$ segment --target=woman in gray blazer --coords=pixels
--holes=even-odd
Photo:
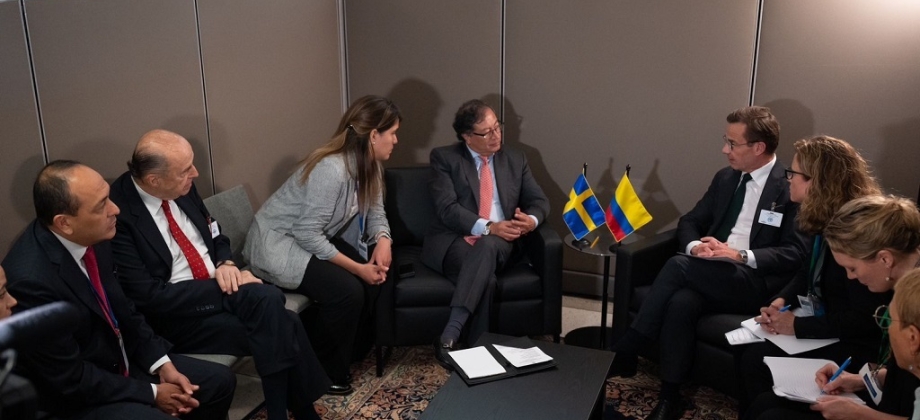
[[[348,373],[359,326],[368,321],[380,284],[384,282],[392,259],[390,231],[383,205],[383,171],[381,162],[389,159],[395,145],[401,116],[397,106],[387,98],[366,95],[354,102],[344,114],[332,139],[300,162],[296,171],[265,203],[255,216],[243,251],[256,275],[283,288],[301,293],[311,298],[319,308],[318,321],[326,346],[318,345],[316,351],[333,384],[328,393],[345,395],[352,391]]]

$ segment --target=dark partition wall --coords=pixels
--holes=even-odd
[[[153,2],[127,2],[119,0],[29,0],[24,2],[33,56],[33,65],[49,159],[76,159],[88,164],[110,180],[124,172],[133,147],[142,134],[154,128],[165,128],[179,133],[189,139],[195,151],[195,163],[201,174],[198,184],[203,194],[211,195],[210,162],[194,3],[183,0],[165,0]]]
[[[218,191],[243,183],[258,207],[288,177],[297,161],[329,138],[336,126],[342,110],[342,90],[338,14],[336,2],[291,0],[251,1],[200,0],[198,4],[202,52],[215,183]]]
[[[31,185],[35,175],[43,164],[41,136],[29,62],[29,58],[21,10],[19,2],[0,2],[0,181],[0,256],[5,255],[14,238],[34,216],[31,195]]]
[[[453,114],[463,101],[501,92],[501,47],[502,4],[498,1],[479,0],[467,1],[434,0],[430,1],[398,0],[384,2],[346,1],[348,79],[350,101],[367,94],[387,95],[400,106],[405,119],[399,131],[399,142],[387,166],[401,166],[427,163],[430,148],[457,141],[452,129]]]
[[[845,139],[859,149],[868,160],[886,190],[912,198],[920,182],[920,53],[920,2],[903,0],[883,1],[848,1],[820,0],[816,1],[772,0],[765,3],[755,97],[755,103],[771,106],[782,119],[784,140],[781,154],[791,159],[793,140],[817,133],[822,133]]]

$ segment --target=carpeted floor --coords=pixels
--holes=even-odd
[[[448,378],[448,373],[435,362],[430,346],[395,348],[382,378],[375,377],[375,361],[372,353],[361,363],[353,366],[355,392],[347,397],[325,396],[316,403],[317,411],[325,420],[340,419],[416,419]],[[605,419],[644,419],[651,411],[657,400],[659,382],[655,375],[657,366],[640,358],[639,374],[632,378],[615,378],[607,381]],[[706,387],[692,386],[686,388],[683,395],[690,403],[682,419],[730,420],[737,417],[735,400]],[[265,408],[259,407],[247,419],[265,420]]]

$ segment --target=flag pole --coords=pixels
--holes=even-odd
[[[573,238],[572,243],[577,249],[582,249],[590,246],[591,243],[585,238],[578,240]],[[583,164],[582,174],[587,182],[587,177],[586,173],[588,164],[585,161]]]
[[[630,169],[631,171],[631,167],[628,163],[626,166],[626,176],[629,177]]]
[[[586,170],[587,172],[587,166],[588,166],[586,162],[583,165],[583,174],[587,180]]]

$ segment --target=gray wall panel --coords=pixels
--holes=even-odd
[[[391,167],[427,163],[430,149],[457,141],[451,126],[456,109],[466,100],[500,92],[501,74],[501,2],[492,0],[456,1],[443,0],[429,1],[398,0],[386,2],[346,1],[347,47],[350,101],[369,93],[388,96],[399,105],[404,117],[399,133],[399,143],[387,165]]]
[[[182,134],[192,142],[196,154],[195,163],[201,173],[197,186],[207,196],[212,191],[201,75],[194,3],[184,0],[137,1],[105,0],[26,0],[25,5],[34,55],[33,62],[48,151],[50,159],[77,159],[93,167],[110,180],[124,171],[134,145],[142,134],[153,128],[166,128]]]
[[[5,255],[16,236],[34,216],[31,195],[31,186],[35,176],[44,164],[42,153],[40,130],[20,4],[14,1],[0,2],[0,148],[0,259]]]
[[[678,217],[691,208],[702,195],[716,170],[728,164],[720,151],[727,113],[749,101],[757,16],[757,1],[668,2],[667,6],[630,2],[560,2],[549,0],[508,0],[506,31],[506,121],[509,125],[506,141],[527,149],[533,169],[551,200],[553,213],[549,222],[561,233],[568,233],[560,214],[582,163],[588,162],[588,179],[605,208],[628,164],[632,165],[631,180],[655,220],[635,235],[648,235],[675,225]],[[599,259],[583,257],[566,249],[565,268],[599,272]]]
[[[292,173],[295,162],[330,138],[342,113],[340,53],[339,48],[340,26],[335,2],[306,2],[298,0],[258,1],[200,0],[199,6],[202,52],[216,187],[218,191],[243,183],[258,207]]]
[[[772,0],[765,3],[755,102],[773,107],[784,125],[784,148],[781,153],[791,159],[793,140],[817,133],[827,134],[847,140],[864,154],[887,190],[916,198],[920,176],[920,73],[920,5],[917,1],[895,0],[881,2],[869,0],[817,0],[804,2],[791,0]]]

